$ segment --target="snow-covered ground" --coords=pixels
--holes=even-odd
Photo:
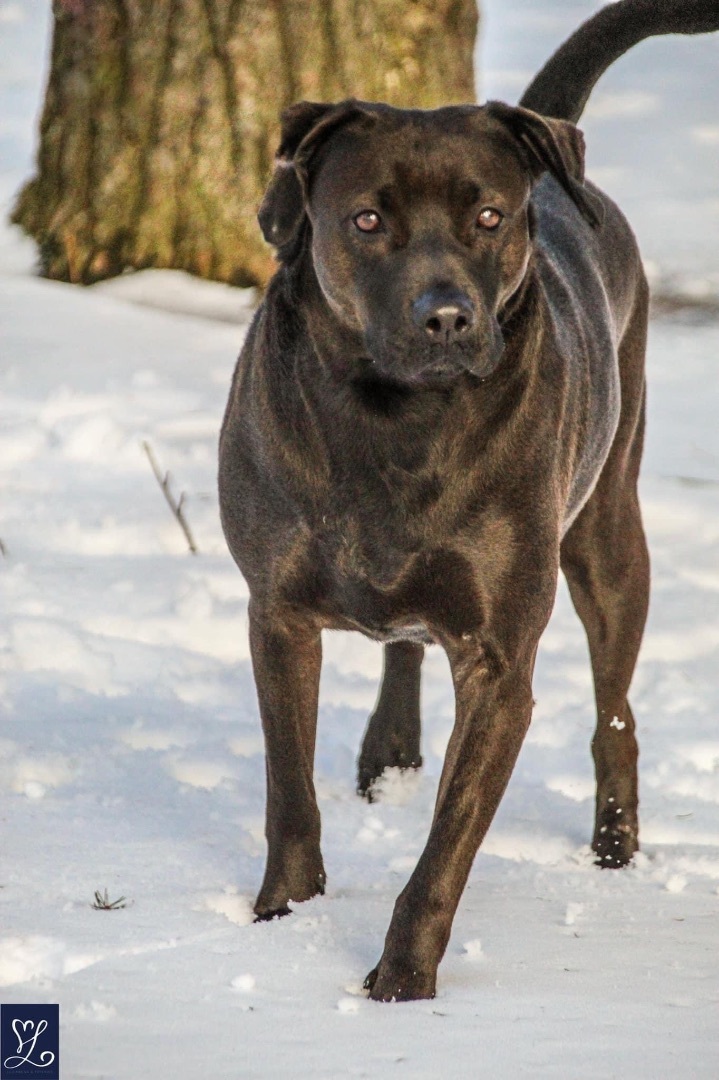
[[[692,313],[653,321],[649,357],[650,415],[642,492],[653,562],[653,603],[632,696],[641,740],[643,850],[632,869],[615,874],[594,869],[586,847],[592,818],[591,679],[582,632],[562,587],[537,667],[535,718],[507,794],[471,874],[433,1001],[390,1007],[368,1002],[359,987],[378,957],[394,901],[423,847],[454,707],[446,662],[438,649],[428,651],[423,688],[425,770],[413,779],[388,777],[382,801],[369,806],[354,794],[354,762],[366,717],[374,702],[381,659],[378,647],[356,635],[332,635],[326,641],[316,773],[323,823],[328,892],[277,923],[251,925],[250,906],[263,869],[264,764],[246,637],[246,588],[224,548],[215,495],[216,437],[242,328],[222,321],[234,301],[225,290],[188,290],[187,279],[150,275],[142,298],[174,310],[147,310],[121,294],[139,279],[87,291],[30,277],[31,249],[6,227],[0,232],[0,589],[0,833],[0,1001],[61,1003],[63,1075],[70,1080],[134,1080],[259,1077],[551,1078],[713,1078],[719,1061],[719,980],[715,963],[719,901],[719,325]],[[46,3],[0,1],[0,195],[7,200],[30,166],[32,119],[41,91]],[[547,17],[525,36],[540,59],[594,4],[546,2],[529,6]],[[141,441],[148,440],[184,502],[200,554],[190,555],[152,475]],[[709,40],[676,43],[685,64],[675,85],[691,105]],[[618,114],[601,121],[615,139],[594,173],[636,153],[630,119]],[[688,226],[702,275],[711,280],[710,244],[692,206]],[[518,41],[513,17],[490,1],[487,34]],[[670,122],[676,135],[695,119],[680,110],[646,116],[648,138]],[[690,274],[661,237],[652,256],[667,273]],[[647,175],[657,191],[679,163],[668,152]],[[683,162],[696,183],[709,183],[687,157],[711,144],[688,141]],[[97,889],[128,905],[107,913],[91,907]],[[704,197],[719,199],[717,169]],[[246,322],[246,297],[236,299],[239,324]]]

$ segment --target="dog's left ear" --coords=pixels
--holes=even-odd
[[[548,170],[564,189],[588,222],[594,227],[600,226],[605,218],[601,202],[587,190],[584,184],[584,139],[581,131],[572,123],[562,120],[544,117],[529,110],[492,101],[485,106],[487,114],[501,122],[511,133],[523,149],[529,169],[536,178]]]

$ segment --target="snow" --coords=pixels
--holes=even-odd
[[[329,890],[282,921],[252,925],[251,905],[263,870],[264,762],[246,635],[247,591],[220,534],[215,486],[216,435],[251,297],[161,274],[85,290],[33,278],[31,246],[5,225],[0,232],[0,540],[0,604],[0,819],[0,997],[7,1002],[61,1002],[63,1074],[76,1080],[217,1077],[338,1076],[611,1078],[714,1077],[719,1049],[719,995],[715,951],[719,882],[719,432],[719,325],[697,312],[653,321],[649,354],[649,429],[641,492],[653,563],[653,606],[632,694],[641,745],[642,850],[631,870],[612,874],[594,869],[587,846],[593,810],[591,677],[582,633],[563,586],[537,662],[534,720],[505,799],[472,871],[432,1001],[385,1007],[366,1000],[361,980],[378,959],[393,904],[423,847],[454,709],[447,665],[439,649],[428,651],[423,684],[425,769],[418,775],[387,774],[371,806],[354,794],[355,759],[382,665],[379,648],[357,635],[330,635],[325,645],[316,771]],[[624,105],[599,98],[588,139],[598,169],[621,167],[630,189],[646,175],[652,197],[621,201],[648,228],[656,206],[673,219],[672,184],[680,166],[694,185],[687,198],[716,199],[715,117],[706,75],[719,40],[647,44],[622,63]],[[41,95],[48,6],[39,0],[0,2],[0,195],[6,204],[31,166],[32,119]],[[592,3],[501,4],[492,0],[486,30],[541,60]],[[693,209],[682,245],[650,235],[649,253],[664,274],[713,282],[715,229]],[[147,439],[184,504],[200,553],[193,557],[160,492],[141,445]],[[635,145],[638,122],[658,142],[656,168]],[[508,45],[491,78],[521,66]],[[95,890],[125,904],[106,912],[93,908]],[[680,101],[665,112],[665,71]],[[662,44],[662,86],[650,60]],[[534,18],[521,43],[517,13]],[[666,139],[700,132],[669,152]]]

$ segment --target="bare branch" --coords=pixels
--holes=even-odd
[[[170,475],[168,471],[163,474],[151,446],[148,441],[143,440],[142,445],[158,483],[173,514],[183,531],[191,554],[198,554],[198,549],[188,524],[184,515],[183,506],[185,499],[185,494],[181,492],[180,499],[176,501],[170,489]]]
[[[109,900],[108,890],[106,888],[102,894],[99,890],[95,890],[93,908],[96,910],[105,910],[103,911],[119,910],[127,906],[127,901],[125,895],[113,901]]]

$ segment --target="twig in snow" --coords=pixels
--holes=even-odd
[[[183,509],[185,494],[181,493],[180,498],[176,501],[170,490],[170,475],[168,471],[163,474],[152,449],[148,441],[143,440],[142,446],[147,456],[154,474],[169,506],[173,514],[181,527],[186,539],[191,553],[197,554],[198,550],[192,534],[184,515]]]
[[[126,898],[123,896],[114,901],[109,901],[107,888],[102,895],[99,890],[95,890],[93,908],[97,910],[109,911],[114,910],[119,910],[127,906]]]
[[[7,550],[1,538],[0,539],[0,554],[4,557],[8,556],[7,555]]]

